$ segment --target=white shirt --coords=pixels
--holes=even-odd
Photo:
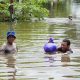
[[[16,43],[14,43],[11,45],[7,44],[9,43],[4,43],[0,49],[1,52],[2,50],[5,54],[5,50],[9,51],[9,53],[13,53],[17,52],[17,50]]]

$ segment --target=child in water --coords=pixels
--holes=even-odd
[[[61,44],[61,45],[57,50],[58,52],[65,53],[73,53],[73,52],[70,47],[70,43],[71,44],[70,40],[66,39],[64,39]]]
[[[16,43],[14,42],[16,38],[15,33],[14,31],[10,31],[8,32],[7,33],[7,42],[3,44],[1,48],[0,47],[0,52],[2,52],[6,54],[18,52],[17,51]]]

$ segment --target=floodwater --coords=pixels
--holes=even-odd
[[[80,25],[79,23],[73,24],[51,24],[40,22],[32,22],[34,23],[26,22],[20,22],[18,23],[13,25],[16,32],[16,41],[18,49],[18,53],[14,56],[15,55],[7,55],[5,56],[1,55],[0,58],[0,80],[80,80]],[[71,40],[71,47],[73,51],[73,53],[68,55],[66,54],[55,54],[51,55],[47,54],[43,54],[45,53],[43,49],[44,44],[47,43],[50,36],[54,38],[54,42],[55,42],[57,46],[59,46],[61,41],[65,38],[67,38]],[[9,24],[7,23],[0,23],[0,47],[6,40],[6,33],[9,29]]]
[[[61,0],[60,4],[56,4],[55,2],[54,6],[53,4],[50,10],[50,17],[52,18],[47,18],[46,22],[42,21],[44,22],[20,22],[12,24],[14,29],[16,33],[16,41],[18,49],[18,51],[16,54],[0,55],[0,80],[80,80],[80,14],[80,1],[78,2],[74,2],[78,0],[75,0]],[[53,37],[54,39],[55,44],[58,46],[60,46],[61,41],[65,38],[66,38],[70,39],[71,43],[71,47],[73,51],[73,53],[71,54],[55,54],[51,55],[49,54],[45,54],[43,47],[50,37]],[[8,29],[11,29],[11,24],[7,23],[0,23],[0,47],[6,40],[6,32],[10,30]],[[69,18],[66,18],[70,15],[72,15],[74,19],[77,18],[78,20],[66,21]],[[58,0],[54,0],[56,1]]]

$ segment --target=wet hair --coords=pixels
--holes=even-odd
[[[63,42],[66,42],[68,46],[71,44],[70,40],[66,39],[64,39]]]

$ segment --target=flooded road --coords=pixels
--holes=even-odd
[[[25,22],[21,22],[14,25],[14,29],[16,32],[16,37],[17,37],[16,41],[18,48],[18,52],[16,56],[9,55],[7,56],[0,56],[0,80],[80,80],[80,24],[70,25],[72,24],[49,24],[41,22],[29,23]],[[54,38],[54,42],[59,46],[61,41],[65,38],[66,38],[70,39],[72,44],[71,43],[71,48],[72,48],[74,53],[69,55],[65,54],[66,55],[60,54],[51,55],[47,54],[43,54],[45,53],[43,49],[44,43],[45,45],[46,41],[47,43],[50,36],[52,36]],[[9,29],[9,24],[7,23],[0,23],[0,47],[6,40],[6,33]]]

